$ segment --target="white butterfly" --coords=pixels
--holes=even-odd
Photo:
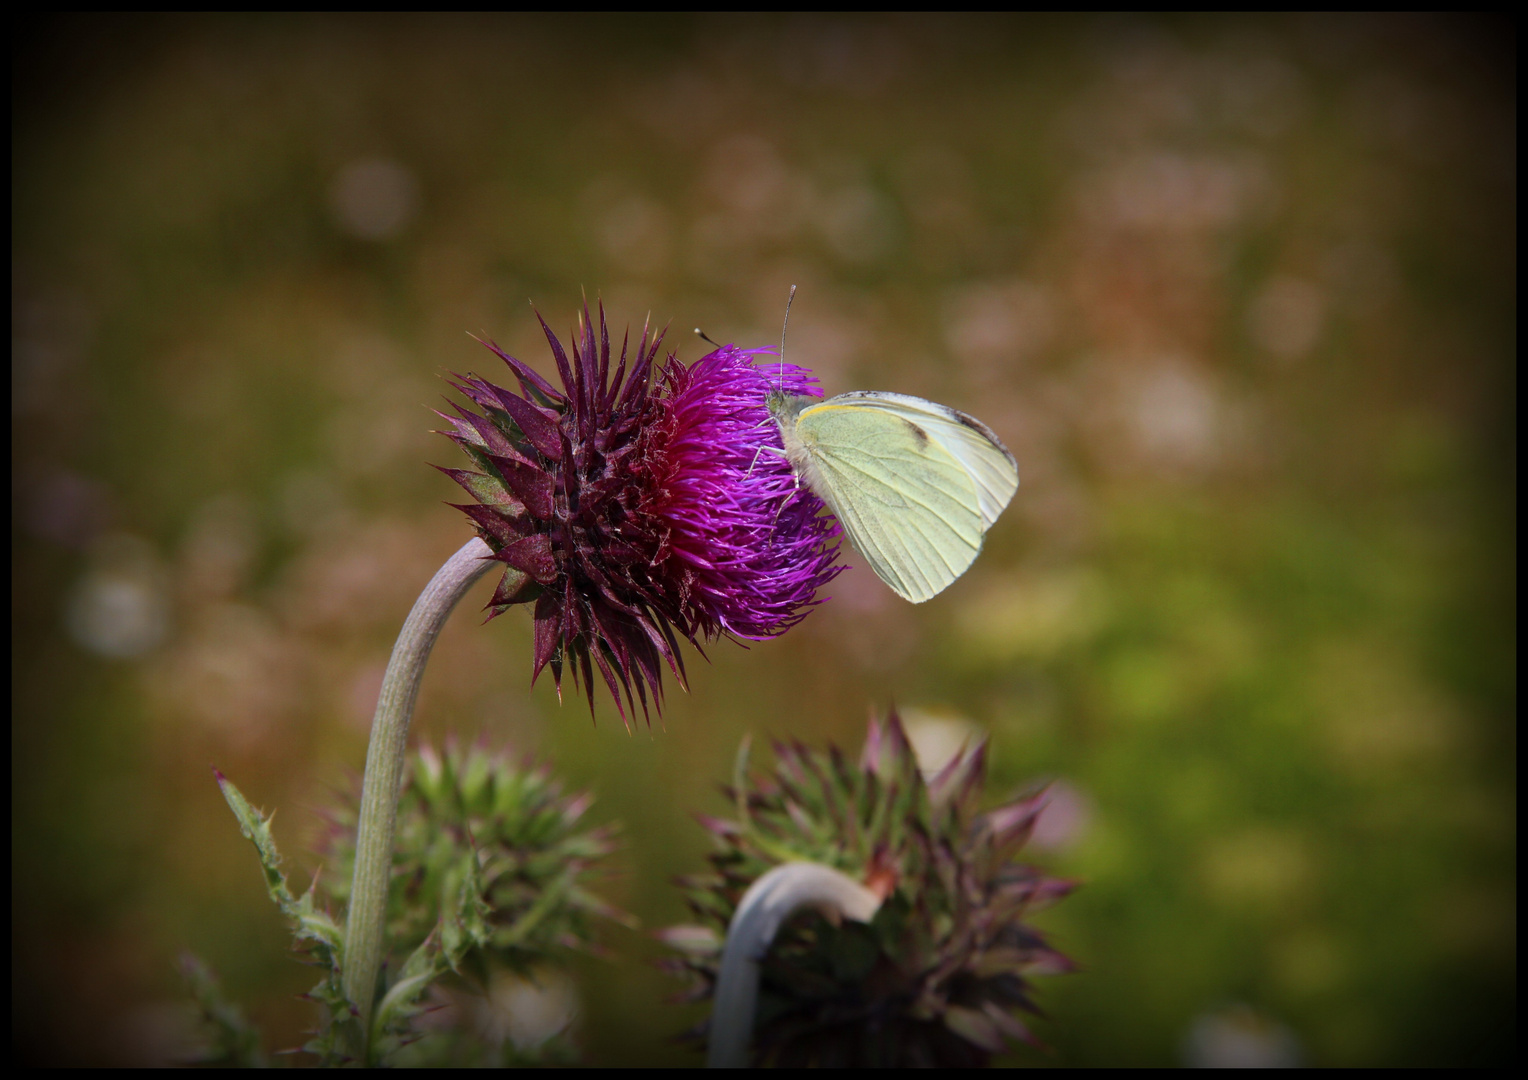
[[[1012,498],[1019,484],[1016,461],[990,429],[974,418],[953,408],[908,395],[885,392],[849,392],[826,400],[789,396],[777,391],[766,402],[780,428],[785,452],[798,477],[825,502],[876,574],[903,598],[918,604],[935,596],[966,571],[980,551],[985,534]]]

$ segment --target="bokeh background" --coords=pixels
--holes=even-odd
[[[390,642],[423,582],[471,534],[435,464],[460,463],[433,429],[447,371],[497,370],[469,330],[550,371],[527,300],[565,331],[584,289],[620,322],[669,321],[682,358],[701,355],[689,328],[751,346],[777,342],[788,285],[799,284],[789,350],[833,391],[892,388],[949,403],[984,418],[1018,456],[1023,485],[971,573],[917,609],[855,569],[806,622],[776,643],[715,646],[649,733],[529,687],[529,618],[518,612],[480,627],[485,581],[446,630],[426,680],[416,734],[486,738],[539,755],[625,827],[626,845],[606,894],[653,928],[685,918],[671,876],[698,869],[708,844],[690,811],[725,812],[717,791],[744,733],[859,746],[868,711],[897,703],[928,753],[976,731],[992,738],[991,798],[1041,777],[1057,783],[1033,858],[1086,886],[1039,921],[1085,970],[1043,985],[1048,1051],[1016,1054],[1014,1063],[1160,1065],[1238,1055],[1330,1065],[1495,1063],[1511,1052],[1515,1019],[1515,31],[1508,22],[1439,18],[383,18],[376,17],[57,18],[23,25],[13,43],[12,1025],[15,1054],[36,1063],[146,1063],[173,1059],[186,1022],[174,957],[191,948],[214,966],[279,1048],[299,1042],[311,973],[293,963],[255,861],[211,779],[215,763],[275,819],[298,882],[320,808],[357,770]],[[697,1064],[671,1037],[698,1017],[671,1004],[647,933],[612,929],[609,959],[578,966],[579,1046],[592,1064]]]

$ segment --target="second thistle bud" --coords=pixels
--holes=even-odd
[[[871,922],[831,921],[812,911],[788,920],[764,959],[752,1053],[756,1065],[835,1067],[981,1066],[1015,1040],[1034,1041],[1018,1013],[1035,1012],[1030,977],[1073,968],[1028,922],[1029,917],[1073,888],[1014,861],[1044,804],[1042,793],[982,813],[977,806],[985,771],[985,744],[965,749],[925,783],[896,713],[883,724],[872,722],[863,754],[856,765],[835,748],[820,753],[795,743],[775,745],[776,769],[760,780],[750,780],[742,770],[729,793],[738,809],[738,820],[701,819],[717,840],[711,873],[685,881],[688,903],[701,922],[664,931],[663,938],[678,954],[666,967],[691,982],[690,1000],[707,1000],[715,989],[723,938],[745,890],[771,867],[800,859],[837,869],[885,897]]]

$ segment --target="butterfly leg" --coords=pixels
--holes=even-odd
[[[776,454],[782,457],[786,457],[785,451],[778,448],[766,445],[761,445],[758,449],[751,463],[746,475],[750,477],[757,462],[759,456],[767,452]]]
[[[773,536],[778,527],[778,521],[785,508],[795,497],[795,491],[791,495],[781,499],[776,511],[771,527],[771,538]]]

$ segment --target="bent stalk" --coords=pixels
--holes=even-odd
[[[367,1045],[362,1052],[369,1056],[372,1009],[383,946],[383,930],[397,809],[410,725],[426,663],[443,624],[466,591],[490,568],[503,565],[490,560],[491,550],[481,538],[474,538],[457,551],[436,573],[417,600],[397,639],[384,678],[372,726],[363,782],[353,881],[346,926],[342,972],[344,993],[357,1010]]]
[[[759,964],[783,922],[798,909],[807,906],[827,907],[854,921],[868,922],[877,912],[882,899],[869,889],[831,867],[811,862],[794,862],[778,866],[758,878],[742,897],[728,930],[716,987],[706,1066],[712,1068],[746,1068],[758,994]]]

